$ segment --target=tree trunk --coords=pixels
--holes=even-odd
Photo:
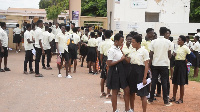
[[[54,25],[59,22],[56,21],[58,20],[56,19],[58,18],[54,19],[53,20]]]

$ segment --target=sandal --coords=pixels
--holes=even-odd
[[[5,70],[4,69],[0,69],[0,72],[5,72]]]
[[[106,100],[107,99],[111,98],[112,95],[111,94],[107,94],[106,96]]]
[[[35,77],[45,77],[41,74],[35,74]]]
[[[104,92],[103,92],[100,94],[100,98],[104,97],[105,95],[106,97],[106,93]]]
[[[176,100],[173,96],[170,100],[169,98],[169,102],[175,102]]]
[[[34,71],[30,71],[29,74],[31,74],[36,73]]]
[[[29,73],[27,71],[23,71],[25,72],[23,73],[27,75]]]
[[[179,104],[183,103],[183,101],[184,100],[180,99],[174,103]]]
[[[12,71],[10,69],[6,67],[6,68],[3,69],[6,71]]]

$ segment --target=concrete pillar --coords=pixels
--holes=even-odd
[[[81,10],[81,0],[69,0],[69,11],[70,21],[74,21],[72,19],[72,12],[75,11],[79,11],[79,17],[78,22],[78,26],[80,26],[80,22]]]

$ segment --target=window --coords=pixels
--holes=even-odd
[[[159,22],[159,13],[151,13],[145,12],[145,22]]]
[[[34,19],[34,16],[29,16],[29,19]]]
[[[64,17],[59,17],[59,20],[64,20]]]
[[[43,19],[45,18],[40,16],[39,19]]]

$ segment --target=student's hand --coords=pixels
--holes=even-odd
[[[123,61],[126,57],[124,55],[121,57],[121,61]]]
[[[147,84],[147,80],[145,79],[143,79],[143,85],[146,85]]]
[[[45,51],[43,49],[42,51],[42,55],[45,55]]]

